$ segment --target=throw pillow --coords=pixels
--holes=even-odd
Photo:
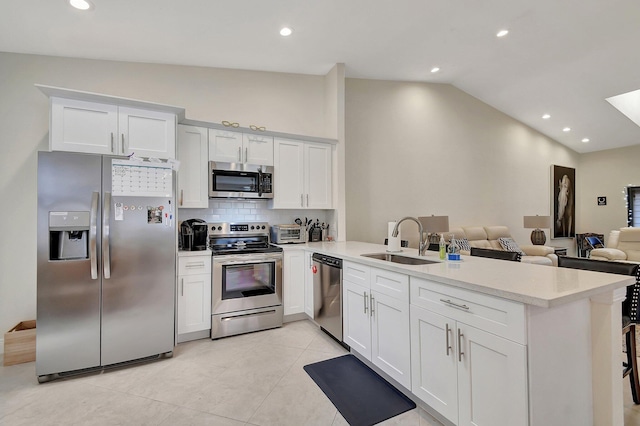
[[[456,239],[456,242],[458,246],[460,249],[465,251],[470,252],[471,248],[469,242],[467,238],[459,238],[461,239]]]
[[[499,238],[498,239],[498,243],[499,242],[504,251],[515,252],[519,252],[522,256],[526,255],[519,247],[515,241],[511,238],[503,237]]]

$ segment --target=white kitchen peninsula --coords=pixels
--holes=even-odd
[[[407,265],[364,257],[363,254],[383,253],[387,246],[357,242],[323,242],[306,244],[304,249],[337,257],[376,270],[386,270],[408,276],[409,300],[405,302],[411,313],[411,347],[397,350],[411,350],[411,384],[409,390],[432,411],[453,424],[530,425],[623,425],[623,414],[621,360],[621,302],[625,296],[626,286],[635,283],[631,277],[465,256],[461,262],[440,262],[436,251],[424,257],[437,263],[422,265]],[[402,255],[418,257],[416,249],[404,249]]]

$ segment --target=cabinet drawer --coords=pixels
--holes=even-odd
[[[523,304],[467,290],[445,285],[427,280],[411,277],[410,284],[411,304],[419,306],[448,317],[508,339],[521,344],[526,344],[525,308]]]
[[[409,302],[409,277],[403,274],[375,268],[371,268],[371,282],[370,286],[371,290],[384,294],[404,302]]]
[[[344,261],[343,264],[343,280],[358,284],[367,288],[369,287],[371,268],[365,265]]]
[[[185,275],[206,274],[211,274],[211,256],[209,255],[207,256],[187,256],[179,258],[179,264],[178,275],[181,276]]]

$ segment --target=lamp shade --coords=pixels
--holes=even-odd
[[[524,228],[531,229],[546,228],[546,229],[550,228],[550,216],[541,216],[535,215],[537,216],[524,216]]]
[[[448,216],[435,216],[433,215],[431,216],[418,217],[418,219],[422,225],[425,232],[430,233],[449,232],[449,220]]]

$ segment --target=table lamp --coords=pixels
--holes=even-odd
[[[541,228],[550,228],[550,216],[541,216],[537,215],[535,216],[524,216],[524,228],[529,229],[534,229],[531,234],[531,240],[532,244],[537,245],[544,245],[546,241],[546,236],[544,232]]]
[[[441,233],[449,231],[449,220],[448,216],[436,216],[432,215],[428,216],[418,217],[418,219],[422,225],[425,232],[427,232],[427,236],[433,233]]]

